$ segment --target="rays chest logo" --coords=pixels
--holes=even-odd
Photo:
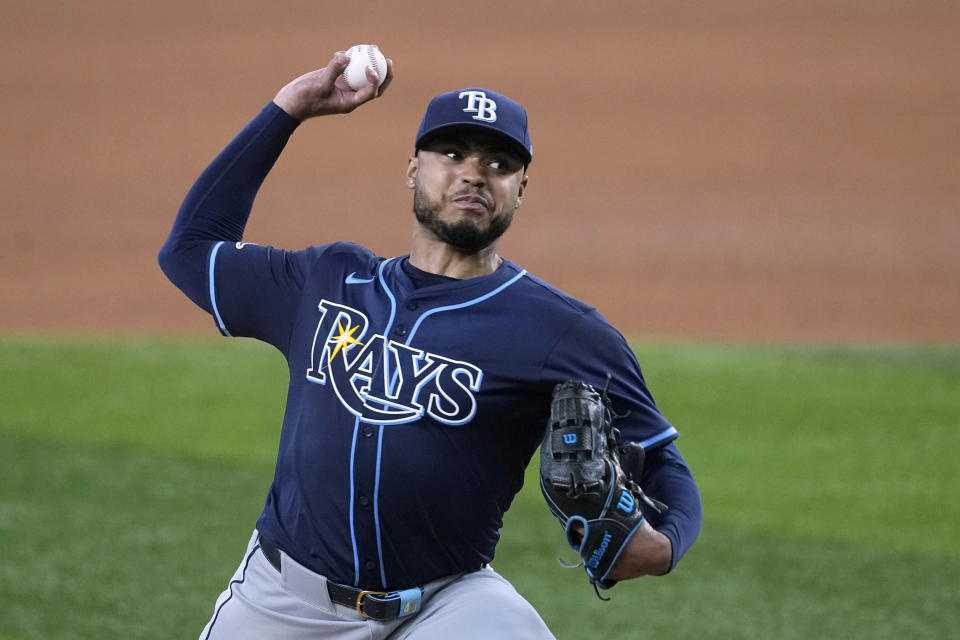
[[[446,425],[463,425],[472,419],[476,411],[476,393],[480,388],[484,372],[474,365],[417,349],[377,334],[368,335],[369,321],[365,314],[350,307],[324,300],[317,306],[321,314],[312,345],[311,366],[306,373],[308,381],[322,385],[329,384],[345,409],[365,422],[375,424],[401,424],[417,420],[425,414]]]

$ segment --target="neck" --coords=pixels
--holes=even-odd
[[[464,253],[438,239],[431,233],[419,225],[415,225],[411,244],[410,263],[417,268],[430,273],[460,279],[466,279],[491,274],[503,263],[496,251],[497,242],[475,253]]]

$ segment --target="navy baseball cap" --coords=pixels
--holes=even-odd
[[[463,127],[478,127],[499,134],[514,147],[527,166],[532,161],[532,146],[528,126],[528,118],[525,108],[515,101],[501,94],[482,88],[467,88],[437,95],[429,103],[420,125],[415,142],[415,148],[420,149],[427,138],[440,132]]]

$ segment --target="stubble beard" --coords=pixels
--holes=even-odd
[[[508,229],[512,222],[513,210],[505,211],[499,216],[492,218],[486,228],[482,228],[469,219],[465,218],[453,223],[448,223],[440,218],[441,204],[430,200],[422,193],[419,184],[414,191],[413,209],[417,221],[435,235],[438,239],[465,254],[474,254],[488,247]]]

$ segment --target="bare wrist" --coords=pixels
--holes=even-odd
[[[634,578],[646,575],[663,575],[669,572],[672,564],[672,543],[667,536],[651,527],[649,523],[645,521],[628,543],[623,553],[612,569],[609,578],[617,581]]]

